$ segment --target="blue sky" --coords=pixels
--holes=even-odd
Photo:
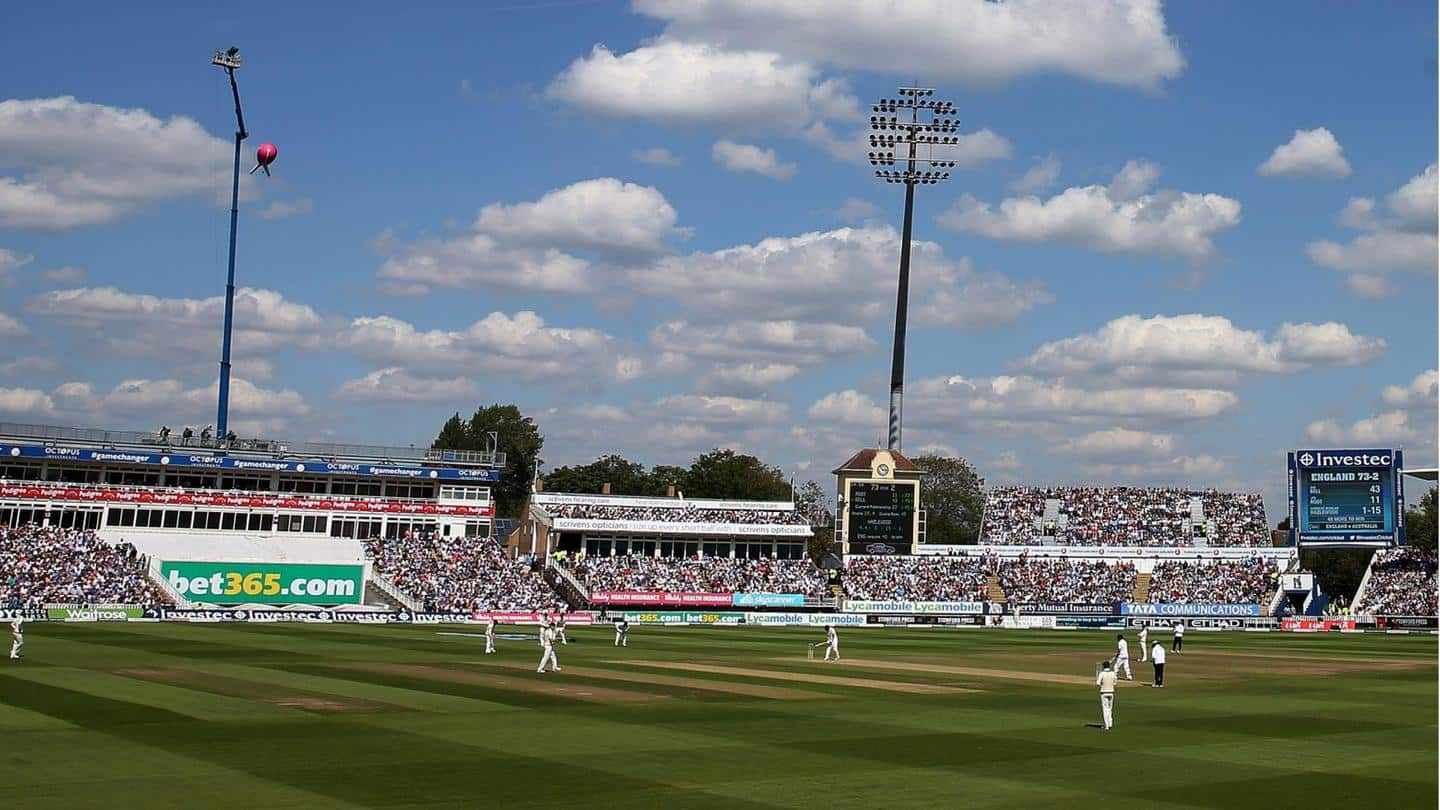
[[[1436,15],[1433,5],[1389,4],[1382,15],[1347,3],[907,2],[889,11],[857,1],[787,0],[758,11],[744,2],[495,2],[453,8],[357,3],[350,9],[173,8],[8,11],[0,56],[0,419],[137,427],[212,421],[223,280],[232,113],[223,73],[207,64],[211,49],[238,44],[250,142],[279,145],[274,178],[246,178],[237,276],[241,297],[232,419],[242,432],[383,443],[427,443],[448,413],[513,400],[542,424],[551,466],[617,451],[648,463],[676,463],[713,446],[737,446],[811,478],[883,435],[902,189],[875,181],[861,147],[870,103],[916,78],[957,104],[962,140],[950,181],[918,190],[904,448],[965,454],[990,481],[1180,483],[1261,489],[1277,514],[1285,448],[1404,444],[1414,465],[1436,459]]]

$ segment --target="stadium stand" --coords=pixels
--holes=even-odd
[[[872,557],[852,557],[847,561],[843,577],[845,595],[850,599],[867,600],[958,601],[987,599],[988,595],[987,585],[990,563],[983,557],[925,557],[876,556]]]
[[[4,604],[12,608],[51,603],[163,605],[172,601],[150,582],[146,572],[146,559],[129,543],[109,544],[92,531],[30,525],[14,528],[0,527],[0,590]]]
[[[1005,545],[1162,546],[1201,545],[1231,547],[1267,545],[1269,536],[1261,496],[1250,493],[1197,492],[1171,487],[996,487],[987,491],[981,543]]]
[[[1372,560],[1368,580],[1354,607],[1354,613],[1388,616],[1437,616],[1437,559],[1434,553],[1418,548],[1396,548],[1377,551]]]
[[[801,594],[812,597],[822,597],[827,593],[826,577],[810,560],[762,559],[738,559],[719,557],[675,559],[635,555],[597,557],[581,555],[575,560],[571,568],[576,577],[590,590],[632,592],[655,591],[703,593],[738,593],[743,592]]]
[[[485,610],[508,611],[534,611],[555,609],[562,602],[548,584],[523,561],[507,559],[504,550],[491,538],[445,537],[433,532],[422,532],[395,539],[372,538],[364,541],[367,556],[372,560],[375,571],[430,611],[443,612]]]
[[[1017,604],[1051,603],[1098,604],[1113,604],[1130,600],[1135,585],[1136,573],[1134,564],[1122,562],[1112,564],[1095,561],[1040,559],[1019,559],[999,562],[996,573],[1008,603]]]
[[[1158,603],[1202,603],[1267,604],[1275,589],[1279,571],[1274,561],[1257,558],[1244,562],[1231,562],[1198,560],[1194,562],[1170,560],[1157,563],[1152,574],[1149,595],[1150,601]]]
[[[627,506],[600,504],[562,504],[545,506],[551,518],[595,520],[691,523],[723,523],[749,525],[809,525],[804,516],[794,511],[710,508],[690,502],[678,503],[674,506]]]

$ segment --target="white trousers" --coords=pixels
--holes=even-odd
[[[564,629],[560,629],[557,634],[559,643],[568,645],[568,641],[566,637]]]
[[[1141,661],[1142,663],[1147,661],[1148,647],[1143,639],[1141,645],[1142,652],[1142,656]]]
[[[485,640],[486,645],[485,652],[487,654],[491,654],[495,652],[494,639],[493,635],[486,633]]]
[[[1104,728],[1109,729],[1113,727],[1113,711],[1114,693],[1102,693],[1101,697],[1102,719],[1103,717]]]
[[[840,660],[838,641],[834,641],[828,642],[824,658],[824,660],[832,660],[832,653],[834,660]]]
[[[551,671],[556,671],[560,670],[553,646],[545,646],[541,661],[537,672],[544,672],[547,661],[551,667]]]
[[[628,646],[628,633],[625,631],[616,631],[614,646]]]
[[[12,646],[10,654],[10,658],[14,659],[20,657],[20,652],[23,646],[23,639],[14,639],[12,642]]]
[[[1117,658],[1115,669],[1116,669],[1117,677],[1123,669],[1125,679],[1132,679],[1133,677],[1128,656]]]

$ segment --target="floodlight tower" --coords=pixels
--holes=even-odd
[[[234,141],[234,155],[227,277],[223,331],[222,354],[218,390],[216,436],[218,441],[223,441],[228,434],[228,405],[231,364],[231,344],[233,313],[236,243],[238,220],[238,188],[240,173],[241,146],[248,133],[245,126],[235,73],[243,64],[238,48],[233,46],[225,51],[216,51],[212,58],[212,65],[221,67],[228,75],[234,101],[237,126]]]
[[[898,159],[905,161],[905,170],[877,169],[874,175],[886,182],[904,184],[906,188],[898,284],[889,410],[888,449],[899,451],[901,447],[903,385],[912,225],[915,187],[921,184],[935,184],[950,177],[949,172],[940,170],[954,167],[957,162],[944,156],[936,157],[934,147],[958,145],[958,121],[951,117],[957,111],[953,102],[933,100],[934,88],[899,87],[899,98],[883,98],[872,107],[869,161],[874,166],[887,167],[896,165]],[[907,157],[897,158],[897,148],[905,148]],[[923,156],[917,149],[924,146]]]

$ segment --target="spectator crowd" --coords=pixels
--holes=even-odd
[[[904,557],[874,556],[849,558],[844,573],[844,589],[847,598],[861,600],[959,601],[983,600],[988,598],[987,578],[991,565],[987,559],[976,557]]]
[[[1069,603],[1091,605],[1108,605],[1132,600],[1136,577],[1135,567],[1129,563],[1108,564],[1096,561],[1037,559],[1023,559],[1000,562],[996,574],[1009,604]]]
[[[32,525],[15,528],[0,527],[0,587],[4,605],[11,608],[32,607],[47,603],[163,605],[171,602],[148,578],[146,559],[129,543],[109,544],[91,531]]]
[[[1377,551],[1372,561],[1368,583],[1355,606],[1353,613],[1386,616],[1437,616],[1437,559],[1435,553],[1419,548],[1404,547]]]
[[[1244,562],[1198,561],[1194,562],[1170,560],[1157,563],[1153,572],[1149,593],[1149,602],[1190,604],[1209,603],[1242,604],[1258,604],[1265,607],[1276,589],[1279,571],[1275,561],[1256,557]]]
[[[807,525],[808,521],[801,512],[790,510],[728,509],[708,508],[694,504],[678,504],[672,507],[611,505],[607,504],[550,504],[541,506],[552,518],[646,522],[705,523],[723,523],[757,525]]]
[[[1061,545],[1170,546],[1195,544],[1195,533],[1204,536],[1206,546],[1267,546],[1269,539],[1263,502],[1257,493],[1224,493],[1209,489],[1200,493],[1173,487],[1115,487],[996,487],[987,492],[981,543],[1012,545]],[[1191,502],[1199,498],[1205,523],[1196,522]],[[1045,506],[1052,499],[1057,508],[1046,518]],[[1213,531],[1206,525],[1213,521]]]
[[[808,559],[795,560],[773,559],[738,559],[710,556],[676,559],[637,555],[585,556],[575,560],[572,570],[579,581],[592,591],[653,591],[707,593],[782,593],[821,597],[827,594],[826,576]]]
[[[364,541],[366,554],[372,561],[375,572],[416,600],[429,612],[466,612],[481,610],[530,612],[557,608],[559,600],[548,584],[526,562],[509,559],[493,538],[445,537],[436,532],[418,532],[395,539],[372,538]]]

